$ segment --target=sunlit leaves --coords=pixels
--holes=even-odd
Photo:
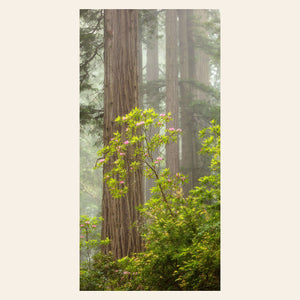
[[[171,141],[177,142],[177,135],[181,133],[181,129],[167,128],[164,133],[156,134],[149,140],[146,134],[152,127],[165,126],[171,119],[171,113],[158,115],[152,108],[142,111],[136,107],[130,112],[124,116],[119,116],[114,120],[122,129],[114,132],[114,136],[109,142],[107,146],[98,151],[99,158],[96,168],[100,167],[108,163],[111,169],[105,174],[104,178],[111,193],[114,198],[119,198],[126,194],[129,188],[125,180],[127,173],[136,171],[140,167],[146,167],[145,176],[152,178],[159,175],[159,170],[163,157],[152,158],[152,153],[156,150],[162,147]],[[166,187],[163,182],[159,182],[162,188]]]
[[[118,285],[115,280],[116,289],[136,290],[140,289],[151,290],[163,289],[166,284],[173,290],[195,290],[218,289],[220,276],[220,131],[220,126],[212,120],[211,125],[198,133],[202,143],[199,153],[211,156],[211,174],[200,178],[196,187],[192,189],[187,197],[183,196],[182,187],[188,180],[187,176],[181,173],[172,174],[169,169],[164,167],[165,159],[162,154],[153,155],[155,149],[159,149],[172,141],[176,141],[182,129],[169,127],[167,123],[171,118],[170,114],[164,114],[158,115],[151,109],[143,111],[136,108],[128,114],[116,119],[121,128],[110,141],[108,146],[99,151],[101,158],[98,165],[110,164],[112,169],[103,176],[110,191],[114,198],[122,197],[128,190],[127,178],[139,168],[143,167],[145,176],[154,179],[156,185],[151,189],[151,199],[144,205],[138,208],[145,222],[140,229],[145,242],[145,252],[118,261],[124,270],[118,269],[116,273],[124,274],[118,280],[125,283]],[[160,132],[147,139],[146,131],[151,130],[152,126],[161,128]],[[125,282],[124,275],[128,276]]]

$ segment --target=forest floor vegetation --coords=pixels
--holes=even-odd
[[[156,114],[152,108],[144,111],[136,108],[126,115],[115,120],[124,130],[117,131],[109,143],[99,151],[98,168],[114,159],[111,170],[104,175],[105,182],[114,198],[121,198],[131,187],[126,185],[127,176],[138,168],[143,168],[146,178],[154,178],[156,185],[151,190],[151,198],[143,205],[137,208],[141,214],[143,222],[134,225],[138,227],[144,243],[144,251],[117,259],[110,252],[106,254],[99,249],[112,242],[106,237],[101,237],[99,229],[103,219],[98,217],[92,218],[81,216],[80,223],[80,290],[85,291],[172,291],[194,291],[203,290],[216,291],[220,290],[220,126],[213,120],[210,126],[200,131],[199,136],[202,145],[199,154],[207,157],[210,161],[210,174],[199,178],[197,186],[190,190],[188,195],[183,195],[182,187],[189,178],[179,172],[172,174],[165,164],[164,151],[165,145],[172,142],[177,142],[179,136],[183,131],[179,128],[168,128],[167,123],[172,119],[170,114]],[[131,145],[135,150],[133,154],[134,160],[130,160],[130,166],[127,159],[128,149]],[[160,131],[150,137],[146,134],[153,127]],[[153,152],[158,149],[162,149],[159,156],[153,158]]]

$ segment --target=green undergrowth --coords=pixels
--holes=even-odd
[[[129,257],[114,259],[111,253],[105,254],[98,250],[100,244],[110,243],[108,239],[102,241],[97,231],[99,219],[90,220],[85,216],[81,218],[81,248],[82,258],[80,272],[80,290],[88,290],[101,291],[109,290],[116,291],[168,291],[208,290],[213,291],[220,290],[220,126],[213,120],[210,126],[199,132],[199,136],[202,146],[198,154],[208,156],[211,162],[210,166],[211,172],[209,176],[199,178],[198,185],[191,190],[186,197],[182,192],[182,186],[189,179],[182,173],[171,174],[165,166],[165,160],[163,155],[154,158],[152,154],[154,149],[161,149],[171,142],[176,142],[181,132],[181,128],[168,128],[167,124],[171,119],[170,114],[157,114],[151,109],[143,111],[136,108],[125,116],[116,118],[116,122],[127,129],[116,133],[110,144],[99,151],[99,156],[104,158],[100,159],[97,168],[101,166],[117,153],[117,160],[112,169],[104,178],[114,198],[119,198],[127,192],[126,178],[129,174],[123,165],[129,145],[135,145],[135,160],[131,166],[132,170],[143,164],[145,171],[145,177],[156,179],[156,185],[151,191],[152,197],[146,204],[138,208],[143,216],[144,221],[141,232],[145,245],[145,251],[141,253],[134,253]],[[159,132],[148,141],[146,132],[152,127],[159,128]],[[118,173],[118,181],[114,178]],[[91,237],[87,239],[86,232]]]

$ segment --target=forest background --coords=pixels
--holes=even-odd
[[[209,145],[214,148],[219,144],[220,100],[220,24],[219,10],[80,10],[80,81],[81,101],[80,105],[81,143],[81,211],[86,213],[81,214],[81,290],[134,289],[162,290],[193,289],[219,289],[220,267],[219,193],[220,177],[210,171],[210,156],[205,157],[204,152],[213,153],[219,162],[219,150],[205,149]],[[121,172],[123,165],[132,161],[130,154],[122,145],[117,146],[119,150],[114,163],[120,162],[115,175],[110,172],[113,165],[107,157],[114,147],[111,141],[122,138],[112,134],[114,130],[123,130],[112,123],[120,116],[128,120],[126,137],[131,134],[130,119],[141,120],[135,125],[146,131],[140,140],[141,145],[148,148],[145,154],[149,158],[143,162],[132,163]],[[106,256],[111,250],[114,258],[120,259],[141,252],[145,244],[147,261],[138,261],[139,266],[119,266],[105,256],[93,257],[100,242],[94,234],[101,228],[101,239],[109,238],[111,242],[100,251]],[[199,132],[212,125],[212,136],[202,146],[199,140]],[[170,143],[163,139],[164,125],[168,121],[166,129],[174,142],[177,138],[173,131],[182,133],[177,143]],[[94,171],[96,165],[102,166],[101,162],[105,162],[103,172],[106,183],[102,191],[102,176]],[[148,210],[141,212],[144,220],[140,225],[140,213],[135,209],[146,203]],[[136,106],[146,110],[142,118],[132,111]],[[96,147],[100,145],[108,148],[96,158]],[[171,185],[172,177],[182,178],[182,185]],[[186,242],[180,242],[178,231],[185,232]],[[99,222],[93,213],[93,207],[103,219]],[[122,274],[120,278],[112,280],[117,274],[106,275],[112,271]],[[137,152],[133,139],[123,143],[131,144]],[[166,145],[165,149],[158,144],[158,138]],[[154,124],[155,115],[155,110],[160,120]],[[113,182],[121,176],[120,186]],[[139,163],[145,163],[145,169],[139,167]],[[164,177],[169,178],[166,183],[162,181]],[[195,214],[199,219],[195,224]],[[170,111],[173,118],[167,117]],[[170,214],[163,213],[166,208]],[[143,241],[140,236],[144,230]],[[168,225],[171,219],[173,226]],[[156,211],[161,206],[162,211]],[[153,233],[156,237],[150,238]]]
[[[298,295],[296,271],[299,265],[299,244],[297,240],[299,203],[297,199],[297,177],[299,166],[299,144],[297,140],[299,102],[297,98],[299,59],[299,44],[296,38],[299,26],[297,15],[299,7],[296,1],[287,1],[285,7],[281,2],[255,1],[250,3],[231,1],[213,1],[223,14],[223,98],[227,100],[222,110],[224,120],[223,171],[227,173],[223,178],[222,194],[225,201],[223,230],[224,280],[224,290],[218,294],[205,293],[208,299],[252,299],[256,297],[291,298]],[[9,76],[4,77],[3,94],[7,100],[4,104],[5,111],[14,111],[17,121],[12,124],[10,114],[5,114],[1,117],[3,138],[11,146],[2,148],[3,194],[6,200],[4,206],[6,211],[15,213],[14,223],[10,213],[3,216],[3,224],[10,224],[10,231],[4,231],[2,237],[11,246],[0,249],[3,256],[13,258],[14,264],[8,259],[3,264],[4,276],[2,294],[15,300],[28,294],[33,299],[75,296],[95,299],[96,295],[76,292],[78,274],[76,254],[70,255],[78,242],[78,234],[72,230],[77,226],[77,218],[73,217],[78,210],[79,194],[74,188],[78,182],[79,163],[73,165],[79,158],[78,132],[77,86],[78,70],[77,64],[78,26],[77,21],[79,8],[73,3],[52,2],[44,13],[39,5],[32,2],[19,3],[19,10],[14,10],[15,3],[4,3],[6,11],[2,19],[3,24],[10,24],[10,32],[5,25],[1,27],[2,36],[7,46],[2,48],[5,58],[2,67],[2,72]],[[19,68],[19,89],[15,89],[15,81],[11,81],[15,69],[11,68],[12,60]],[[287,151],[285,143],[278,142],[278,135],[292,142],[292,147],[288,147],[289,156],[281,155]],[[12,31],[19,32],[19,37],[28,46],[17,54],[21,40],[13,38]],[[39,235],[39,239],[28,239],[29,226]],[[289,199],[289,206],[294,208],[286,213],[283,209],[283,199]],[[16,290],[14,276],[17,272],[22,277]],[[27,145],[22,149],[23,161],[18,160],[20,144]],[[15,189],[16,176],[18,170],[19,185],[20,189]],[[44,293],[50,283],[57,288]],[[248,88],[255,77],[256,89]],[[18,239],[11,235],[12,231],[20,233]],[[34,94],[31,89],[33,77],[35,84]],[[277,33],[281,33],[281,43],[278,43]],[[58,220],[64,220],[64,225],[59,221],[53,222],[53,216]],[[282,233],[280,244],[276,233]],[[11,124],[10,129],[6,130],[4,124]],[[290,275],[282,277],[276,271]],[[274,72],[274,61],[279,72]],[[25,246],[20,254],[20,243]],[[274,161],[278,170],[274,173]],[[53,25],[53,14],[57,19]],[[32,279],[36,283],[33,290]],[[191,294],[190,298],[199,297]]]
[[[175,54],[171,56],[173,49],[166,49],[166,10],[140,10],[139,15],[139,55],[140,64],[139,77],[139,106],[143,109],[152,108],[158,113],[163,113],[171,111],[177,112],[176,122],[179,127],[179,108],[186,122],[181,121],[184,131],[184,146],[180,145],[181,168],[183,173],[190,176],[190,184],[186,187],[186,191],[195,185],[200,176],[208,173],[207,167],[197,154],[200,149],[198,138],[198,131],[207,126],[212,119],[216,119],[220,123],[220,20],[219,10],[198,10],[182,11],[183,15],[179,24],[174,23],[170,35],[178,45]],[[81,150],[80,155],[81,177],[80,186],[81,196],[80,215],[99,216],[101,206],[102,188],[99,183],[102,179],[102,174],[100,170],[95,171],[90,166],[94,166],[97,159],[97,151],[103,144],[104,62],[104,12],[100,10],[81,10],[80,48],[81,52],[80,61],[80,121],[81,127],[80,140]],[[168,74],[170,78],[166,78],[166,67],[170,69],[175,67],[174,74]],[[172,80],[174,87],[165,85],[167,80]],[[146,183],[145,191],[152,187],[153,183]],[[183,28],[183,18],[186,18],[187,27]],[[166,66],[166,56],[169,61],[170,66]],[[147,190],[145,197],[149,198],[150,194]],[[166,97],[166,87],[169,93]],[[191,68],[190,64],[194,64],[194,68]],[[194,164],[194,168],[190,167]]]

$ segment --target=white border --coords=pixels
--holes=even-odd
[[[20,2],[7,2],[1,5],[1,79],[2,83],[1,104],[1,158],[2,242],[1,249],[2,293],[5,299],[69,299],[86,298],[90,299],[126,297],[131,299],[161,297],[172,299],[184,296],[190,299],[299,299],[299,232],[299,131],[298,115],[299,109],[299,26],[299,4],[293,0],[281,1],[186,1],[168,5],[159,1],[152,1],[141,7],[141,1],[106,2],[84,1]],[[222,239],[222,292],[78,292],[78,234],[77,230],[79,206],[79,110],[78,101],[79,24],[78,20],[79,8],[210,8],[220,9],[222,26]]]

